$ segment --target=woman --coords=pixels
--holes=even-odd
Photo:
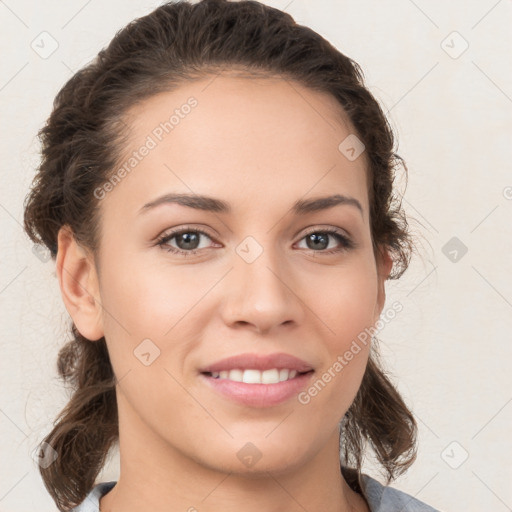
[[[54,258],[63,300],[72,320],[73,340],[65,345],[58,356],[59,373],[76,387],[72,398],[41,445],[41,477],[60,510],[115,512],[175,510],[330,510],[335,511],[435,510],[427,505],[361,472],[366,445],[370,444],[390,481],[409,467],[415,459],[416,426],[414,418],[378,363],[374,334],[385,304],[385,280],[403,275],[413,248],[403,211],[393,196],[394,169],[401,158],[393,152],[393,135],[379,105],[365,87],[359,66],[310,29],[297,25],[289,15],[254,1],[204,0],[193,5],[185,2],[165,4],[121,30],[93,63],[76,73],[57,95],[52,114],[41,132],[42,162],[25,207],[25,228],[32,239],[46,245]],[[110,449],[119,441],[120,476],[117,482],[95,482]]]

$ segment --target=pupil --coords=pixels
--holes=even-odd
[[[328,245],[328,239],[326,235],[327,234],[312,234],[308,237],[308,241],[314,242],[313,247],[309,247],[312,248],[318,248],[318,243],[319,239],[322,239],[319,244],[324,246],[320,248],[326,248]]]
[[[179,235],[179,238],[183,241],[184,239],[185,243],[185,247],[181,247],[184,249],[195,249],[197,246],[198,239],[198,235],[195,233],[186,233]],[[188,245],[192,243],[192,247]]]

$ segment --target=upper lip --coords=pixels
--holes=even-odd
[[[250,353],[246,353],[229,357],[218,361],[210,365],[204,367],[200,369],[201,373],[227,371],[234,369],[256,369],[261,371],[275,368],[280,369],[286,369],[295,370],[299,373],[307,372],[314,369],[312,366],[303,360],[289,354],[283,353],[276,353],[265,355]]]

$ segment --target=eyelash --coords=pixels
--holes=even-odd
[[[163,235],[157,239],[156,244],[168,252],[185,256],[196,255],[201,249],[195,249],[187,251],[175,248],[170,246],[164,247],[172,238],[185,233],[199,233],[211,239],[213,238],[206,232],[197,228],[183,228]],[[313,228],[308,230],[300,240],[302,240],[313,233],[328,234],[337,239],[341,243],[342,248],[327,250],[315,251],[311,250],[312,252],[324,254],[333,254],[347,251],[354,248],[356,244],[346,236],[342,234],[335,228],[321,228],[323,229]]]

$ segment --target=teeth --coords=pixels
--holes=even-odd
[[[261,383],[268,384],[270,384],[280,382],[280,372],[276,369],[271,369],[261,372]]]
[[[260,383],[267,384],[272,384],[281,382],[292,379],[299,373],[295,370],[283,369],[278,369],[274,368],[263,371],[252,369],[240,370],[242,369],[234,369],[229,371],[211,372],[211,377],[226,379],[238,382],[242,382],[252,384]]]
[[[235,370],[228,371],[228,376],[227,378],[234,381],[241,382],[243,381],[243,371],[241,370]]]

